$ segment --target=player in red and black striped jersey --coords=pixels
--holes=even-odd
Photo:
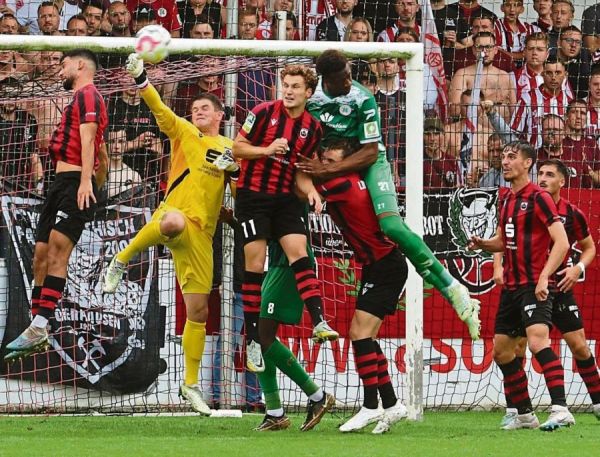
[[[526,375],[515,353],[520,336],[526,336],[530,350],[541,365],[552,402],[552,412],[548,420],[539,427],[544,430],[550,430],[574,424],[574,419],[566,406],[564,383],[564,370],[559,359],[549,345],[549,334],[552,316],[552,303],[548,288],[552,275],[561,265],[569,248],[568,239],[551,196],[529,181],[529,173],[535,154],[530,144],[517,142],[505,146],[502,156],[503,177],[511,184],[510,192],[504,192],[499,203],[500,209],[499,226],[496,234],[490,241],[473,236],[471,247],[493,252],[504,252],[504,285],[496,318],[494,342],[494,359],[504,375],[505,394],[516,407],[519,413],[503,426],[504,429],[535,428],[540,424],[534,413],[527,389]]]
[[[65,287],[69,257],[83,230],[85,223],[93,218],[97,197],[97,178],[101,185],[106,173],[106,154],[102,140],[107,121],[107,113],[103,99],[92,82],[98,63],[95,54],[88,50],[78,49],[63,53],[60,75],[66,90],[74,90],[73,99],[63,112],[60,124],[52,136],[49,152],[56,169],[56,178],[49,191],[38,221],[34,259],[34,287],[32,293],[32,314],[34,318],[30,326],[18,337],[7,345],[8,354],[4,360],[13,360],[42,350],[48,343],[47,323],[52,316]],[[103,169],[99,168],[102,161]]]
[[[390,425],[406,417],[406,408],[397,398],[390,380],[387,360],[376,338],[385,316],[394,314],[397,309],[398,299],[404,288],[407,276],[407,266],[406,259],[396,244],[384,235],[380,227],[367,186],[357,171],[316,184],[317,189],[327,202],[327,211],[342,232],[345,239],[351,246],[358,261],[362,263],[361,286],[357,296],[356,308],[349,331],[353,346],[356,369],[363,385],[363,405],[359,412],[340,427],[340,431],[347,432],[359,430],[374,422],[378,422],[372,433],[383,433],[389,430]],[[347,140],[334,140],[322,154],[323,163],[339,162],[355,151]],[[378,408],[378,393],[382,400],[383,412]]]
[[[313,338],[320,341],[337,339],[338,333],[332,330],[323,318],[321,293],[314,269],[309,259],[306,248],[307,238],[306,228],[303,220],[304,204],[294,194],[295,187],[308,196],[309,204],[314,204],[317,211],[321,210],[321,201],[310,177],[295,168],[299,155],[311,157],[316,151],[322,137],[320,124],[306,110],[306,102],[316,89],[317,79],[313,71],[303,65],[290,65],[281,72],[283,99],[259,105],[249,114],[234,143],[233,152],[235,157],[242,160],[240,177],[238,181],[236,200],[236,216],[242,228],[244,238],[245,276],[242,288],[247,340],[247,364],[250,371],[263,372],[264,366],[258,340],[258,321],[261,299],[261,291],[268,239],[278,239],[295,273],[298,290],[313,320]]]

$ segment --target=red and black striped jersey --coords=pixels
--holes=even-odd
[[[547,227],[560,220],[556,206],[549,193],[541,189],[533,183],[529,183],[517,193],[511,192],[504,192],[499,198],[500,215],[499,222],[504,242],[504,284],[509,290],[524,286],[535,286],[539,280],[539,276],[547,261],[551,242],[551,238]]]
[[[364,264],[369,264],[373,263],[389,254],[397,246],[381,232],[373,207],[372,201],[366,185],[357,172],[333,179],[316,186],[318,190],[326,200],[326,209],[343,234],[345,239],[352,248],[358,261]]]
[[[565,199],[561,198],[556,204],[558,214],[565,228],[571,249],[574,247],[575,243],[584,239],[590,235],[588,222],[585,215],[577,206]],[[567,267],[571,256],[568,254],[559,270],[561,270]],[[563,277],[555,277],[553,282],[559,282]]]
[[[307,111],[297,118],[290,118],[281,100],[259,104],[248,115],[245,122],[240,130],[240,134],[248,140],[254,146],[266,147],[279,138],[287,138],[289,149],[286,154],[276,154],[251,160],[242,159],[241,173],[237,184],[238,188],[269,194],[288,194],[293,192],[295,166],[299,154],[312,158],[317,151],[322,137],[322,129],[319,122]]]
[[[107,110],[103,98],[93,84],[88,84],[75,92],[73,99],[64,109],[59,126],[53,133],[49,147],[49,154],[54,164],[60,161],[73,165],[82,166],[82,151],[80,129],[81,124],[93,122],[97,124],[97,128],[94,143],[94,169],[98,168],[98,151],[103,139],[104,131],[108,123]]]

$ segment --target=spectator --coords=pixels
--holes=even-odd
[[[294,13],[294,0],[275,0],[273,4],[273,10],[266,13],[266,18],[259,22],[257,33],[259,39],[271,39],[273,29],[272,24],[274,24],[275,18],[274,12],[279,11],[287,11],[287,18],[294,17],[297,24],[299,20]],[[291,40],[300,40],[300,36],[298,26],[296,25],[295,32]]]
[[[419,3],[415,0],[396,0],[394,7],[398,17],[397,21],[378,34],[377,39],[378,42],[394,42],[400,28],[412,28],[419,38],[421,32],[420,27],[416,20],[417,14],[420,10]]]
[[[525,65],[515,71],[510,73],[511,80],[513,85],[516,89],[516,99],[519,100],[524,92],[528,92],[540,86],[543,82],[542,72],[544,63],[548,56],[548,39],[546,34],[542,32],[537,32],[528,36],[525,42],[524,57]]]
[[[152,18],[149,20],[155,20],[167,30],[168,30],[173,38],[179,38],[181,35],[181,30],[182,26],[177,6],[175,0],[126,0],[125,3],[133,18],[133,32],[135,33],[142,27],[139,22],[141,17]],[[136,17],[136,13],[140,14],[140,17]],[[149,9],[153,14],[148,13]]]
[[[88,36],[88,27],[86,19],[83,15],[78,14],[71,17],[67,23],[66,36]]]
[[[138,89],[131,87],[123,90],[119,96],[108,101],[107,111],[111,114],[109,118],[109,131],[124,131],[126,142],[119,148],[122,161],[136,172],[146,181],[154,185],[158,184],[163,148],[159,130],[149,108],[141,98]]]
[[[504,14],[503,18],[495,22],[495,32],[496,42],[498,46],[508,52],[520,68],[523,58],[526,37],[531,34],[540,31],[538,27],[522,21],[518,18],[524,11],[523,0],[502,0],[501,10]]]
[[[273,99],[275,94],[274,74],[269,70],[260,68],[255,70],[249,69],[238,73],[238,79],[236,113],[236,119],[241,125],[244,121],[248,111],[252,109],[257,105],[265,101]],[[241,10],[238,15],[238,31],[240,39],[249,40],[255,40],[258,23],[258,14],[253,10]],[[246,67],[251,68],[251,64]]]
[[[600,47],[600,3],[591,6],[584,10],[581,23],[581,28],[583,35],[584,47],[588,49],[592,53],[596,52]]]
[[[566,78],[565,64],[555,59],[547,59],[542,73],[543,85],[528,92],[523,92],[511,119],[510,128],[537,149],[541,146],[542,139],[540,133],[541,127],[540,122],[543,117],[549,114],[553,114],[563,117],[566,113],[566,109],[573,96],[570,92],[565,90],[563,85]]]
[[[456,48],[450,48],[446,47],[442,48],[444,59],[444,66],[447,77],[452,78],[456,71],[476,63],[476,55],[473,51],[474,36],[482,32],[485,32],[494,34],[494,27],[495,21],[492,16],[476,16],[471,18],[471,35],[468,36],[459,43],[456,43]],[[493,66],[502,70],[509,72],[513,70],[513,63],[512,58],[507,52],[502,49],[496,48],[496,52],[493,60]]]
[[[195,22],[192,26],[184,37],[188,38],[197,39],[215,39],[215,32],[212,26],[209,22]],[[185,31],[185,25],[184,28]]]
[[[223,85],[222,76],[219,71],[219,59],[214,57],[203,57],[201,63],[203,70],[203,75],[194,80],[181,82],[177,90],[173,109],[176,114],[187,119],[191,116],[190,101],[195,99],[201,93],[212,93],[223,101]]]
[[[382,135],[382,141],[386,148],[386,154],[394,172],[395,181],[403,185],[405,178],[405,169],[406,149],[404,129],[406,118],[406,99],[405,86],[402,88],[399,63],[397,59],[379,59],[376,64],[377,74],[377,90],[375,94],[375,99],[380,111]]]
[[[0,34],[10,34],[12,35],[19,34],[19,25],[16,17],[12,14],[4,13],[0,18]]]
[[[368,74],[363,74],[357,79],[359,83],[365,87],[374,95],[376,94],[378,89],[377,86],[377,75],[373,73],[369,72]]]
[[[55,8],[59,16],[59,23],[55,30],[66,30],[67,26],[67,22],[72,16],[80,13],[79,5],[63,0],[56,0],[52,1],[42,0],[28,0],[16,13],[16,17],[21,29],[20,31],[24,34],[39,35],[43,34],[38,23],[39,11],[42,6]]]
[[[477,0],[459,0],[458,2],[448,5],[446,9],[447,19],[447,23],[454,23],[456,27],[456,40],[461,42],[470,35],[470,22],[471,18],[485,16],[493,18],[494,22],[497,18],[496,15],[490,10],[481,6]]]
[[[336,14],[324,19],[318,24],[316,32],[316,41],[343,41],[347,29],[353,17],[353,11],[357,4],[357,0],[336,0]]]
[[[19,52],[13,51],[4,51],[0,50],[0,84],[7,80],[13,79],[18,80],[23,80],[27,78],[27,76],[31,69],[29,62],[25,60]]]
[[[448,124],[445,128],[446,136],[446,152],[453,157],[458,157],[465,138],[465,134],[470,130],[467,126],[467,110],[472,102],[472,89],[467,89],[461,94],[460,101],[460,109],[459,120],[453,123]],[[472,135],[472,155],[471,162],[476,166],[480,166],[485,161],[481,159],[487,156],[487,139],[492,132],[487,120],[478,108],[478,119],[477,128]],[[480,98],[484,101],[483,93]]]
[[[17,80],[11,79],[0,84],[0,97],[3,101],[0,105],[0,155],[2,159],[2,165],[0,169],[0,175],[8,186],[3,188],[3,192],[36,189],[38,183],[42,184],[44,175],[43,168],[36,152],[37,126],[36,119],[25,111],[19,109],[16,101],[20,94],[20,90]]]
[[[129,190],[142,182],[140,175],[123,161],[123,156],[126,152],[127,138],[126,132],[123,128],[118,130],[109,130],[108,134],[107,149],[109,158],[108,173],[106,183],[107,198],[111,198]]]
[[[571,26],[574,16],[574,7],[571,0],[554,0],[552,7],[552,11],[551,15],[552,19],[552,28],[548,31],[549,43],[549,47],[550,49],[558,47],[558,38],[563,30]]]
[[[285,40],[290,41],[299,39],[298,28],[298,22],[296,16],[292,13],[286,13],[286,33]],[[273,14],[272,25],[270,31],[270,38],[274,40],[278,40],[278,23],[277,16]]]
[[[565,130],[566,136],[574,140],[578,141],[587,136],[585,131],[587,112],[587,102],[582,99],[574,99],[569,104],[567,108],[567,114],[565,120]]]
[[[88,32],[88,36],[106,36],[109,35],[100,29],[105,16],[106,10],[101,0],[88,0],[82,8],[82,13],[87,22]]]
[[[454,19],[447,17],[447,5],[445,4],[445,0],[431,0],[430,4],[440,43],[445,47],[463,47],[456,41],[456,23]]]
[[[531,24],[537,26],[540,30],[544,32],[548,32],[552,27],[552,8],[553,0],[533,0],[533,9],[537,12],[538,16],[537,20]]]
[[[456,158],[449,155],[445,152],[444,143],[444,126],[441,120],[437,118],[430,118],[425,120],[424,125],[424,139],[423,172],[424,170],[423,184],[425,188],[457,188],[458,164]]]
[[[111,31],[110,35],[116,37],[131,37],[131,15],[124,2],[120,1],[114,1],[110,6],[108,10],[108,20],[111,27]]]
[[[56,3],[48,2],[43,2],[38,9],[38,17],[37,21],[40,32],[43,35],[61,35],[59,29],[60,21],[59,10]]]
[[[188,0],[179,4],[179,12],[183,26],[183,37],[191,37],[190,33],[195,24],[200,22],[209,24],[214,33],[213,38],[220,38],[225,28],[227,19],[225,7],[215,0]]]
[[[132,19],[131,24],[132,31],[134,35],[145,26],[159,23],[157,19],[155,10],[147,6],[139,6],[131,15]]]
[[[492,133],[488,138],[487,146],[488,158],[488,170],[479,178],[478,183],[479,187],[485,188],[498,187],[510,187],[510,183],[505,180],[503,175],[501,159],[504,146],[501,136],[497,133]]]
[[[589,83],[589,79],[591,72],[592,59],[589,50],[582,48],[583,42],[583,37],[581,32],[576,26],[571,26],[562,30],[559,39],[557,49],[552,49],[550,53],[550,57],[557,58],[563,62],[568,76],[568,82],[572,90],[577,98],[586,98],[588,94]]]
[[[368,20],[364,18],[360,17],[355,17],[349,23],[345,33],[343,41],[360,42],[372,42],[374,38],[373,37],[373,30]]]
[[[353,14],[358,17],[363,17],[369,21],[373,28],[374,33],[377,34],[385,29],[389,25],[390,21],[396,19],[396,13],[394,7],[395,0],[361,0],[354,9]]]
[[[592,70],[589,82],[589,94],[587,102],[588,110],[586,120],[586,133],[589,135],[594,137],[598,141],[600,147],[600,67],[596,67]]]
[[[538,162],[551,158],[558,158],[563,162],[569,171],[569,175],[565,181],[565,187],[576,188],[587,188],[600,187],[600,151],[595,140],[582,134],[578,135],[573,132],[565,136],[565,122],[558,116],[550,115],[544,117],[542,121],[542,131],[543,141],[542,146],[538,152]],[[571,114],[566,116],[571,118],[571,125],[574,126],[578,123],[577,118],[582,117],[581,113],[572,114],[574,110],[583,112],[581,101],[576,101],[567,108]]]
[[[484,52],[483,67],[481,78],[481,92],[487,100],[491,100],[494,104],[507,105],[501,114],[506,119],[510,117],[510,111],[516,103],[515,89],[507,72],[495,67],[493,63],[497,50],[495,43],[495,38],[493,34],[489,32],[480,32],[474,37],[473,55],[476,57]],[[477,63],[465,68],[463,68],[457,71],[452,78],[449,90],[450,114],[455,115],[458,113],[460,100],[462,93],[467,89],[473,89],[476,75]]]

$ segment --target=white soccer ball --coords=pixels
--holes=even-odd
[[[136,35],[135,48],[136,53],[146,62],[155,64],[164,60],[168,55],[168,45],[170,44],[171,38],[170,34],[166,29],[159,25],[147,25],[138,31]]]

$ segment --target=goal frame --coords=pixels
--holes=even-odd
[[[172,39],[168,49],[173,54],[262,57],[317,57],[326,49],[339,49],[349,58],[398,58],[406,61],[406,138],[407,150],[406,173],[406,223],[418,235],[423,236],[423,88],[424,47],[422,43],[405,43],[286,41]],[[406,292],[406,377],[404,397],[410,420],[422,420],[423,412],[423,282],[410,264]],[[77,48],[84,48],[96,52],[108,52],[120,54],[128,54],[134,51],[135,38],[3,35],[0,44],[0,50],[40,51],[44,50],[65,51]],[[229,367],[233,367],[232,351],[224,350],[223,365],[225,378]],[[226,131],[230,137],[234,134],[233,124],[226,125]],[[235,88],[235,82],[226,82],[226,87]]]

